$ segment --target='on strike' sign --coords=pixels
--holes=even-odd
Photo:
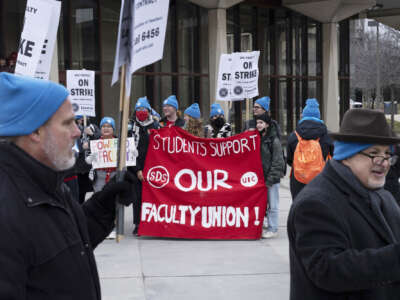
[[[70,97],[75,115],[95,116],[95,72],[87,70],[67,70],[67,88],[70,93]]]
[[[264,180],[260,154],[260,141],[259,134],[254,132],[247,132],[227,138],[217,139],[207,139],[195,137],[178,127],[172,127],[152,131],[143,174],[145,178],[143,185],[142,198],[141,223],[139,229],[139,235],[198,239],[256,239],[260,238],[267,199],[267,190]]]

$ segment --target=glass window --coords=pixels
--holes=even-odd
[[[308,75],[311,76],[316,76],[317,74],[317,67],[316,63],[317,51],[317,25],[315,22],[309,21],[308,24]]]
[[[98,17],[98,8],[97,1],[91,0],[74,0],[76,1],[71,1],[69,5],[67,4],[68,13],[70,14],[70,34],[69,47],[71,58],[71,63],[69,67],[71,69],[80,69],[85,68],[91,70],[99,70],[100,66],[99,53],[99,49],[98,24],[99,26]]]

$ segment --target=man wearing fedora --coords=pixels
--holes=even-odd
[[[291,276],[290,299],[347,300],[358,299],[383,300],[400,299],[400,209],[390,193],[383,189],[387,172],[396,159],[391,152],[391,144],[399,143],[400,139],[393,136],[383,113],[366,109],[353,109],[346,112],[339,132],[331,135],[335,141],[334,158],[327,163],[323,171],[300,192],[290,210],[287,226],[290,250],[290,272]]]
[[[101,300],[100,285],[93,250],[111,231],[114,226],[116,198],[119,194],[119,201],[128,204],[132,191],[132,184],[127,177],[123,182],[109,182],[101,192],[96,193],[81,206],[78,202],[73,200],[69,190],[63,182],[67,170],[74,166],[76,158],[72,149],[76,139],[80,137],[80,131],[77,127],[68,92],[63,86],[44,80],[32,79],[2,72],[0,76],[0,249],[0,299],[59,300],[63,299],[86,300]]]

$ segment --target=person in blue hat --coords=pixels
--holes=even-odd
[[[267,113],[269,116],[270,107],[270,103],[271,99],[267,96],[263,96],[254,101],[253,108],[253,118],[245,122],[244,131],[251,130],[256,130],[256,124],[255,120],[256,116],[258,116]]]
[[[133,221],[134,229],[132,234],[137,236],[140,223],[141,213],[142,193],[143,171],[149,143],[150,135],[150,130],[160,128],[159,122],[155,120],[152,114],[152,109],[146,96],[145,96],[138,99],[135,105],[134,115],[131,121],[131,128],[128,132],[128,136],[134,138],[136,147],[138,151],[138,156],[136,159],[136,165],[128,168],[128,170],[134,174],[138,180],[136,179],[134,193],[137,195],[134,197],[136,201],[133,202]]]
[[[163,105],[162,108],[164,116],[160,121],[160,126],[163,127],[169,127],[174,126],[183,127],[184,125],[184,121],[183,119],[179,117],[178,110],[179,108],[178,101],[175,95],[171,95],[163,101]]]
[[[203,137],[204,132],[203,131],[203,122],[202,122],[200,109],[198,103],[194,103],[188,107],[184,112],[184,118],[185,122],[184,129],[190,133],[191,134],[198,137]]]
[[[205,126],[205,137],[210,138],[223,138],[228,137],[232,135],[232,128],[230,124],[225,121],[224,112],[220,104],[218,103],[213,103],[211,106],[210,113],[209,124]]]
[[[116,166],[111,168],[102,168],[94,170],[93,188],[94,192],[98,192],[102,190],[107,183],[116,175]],[[100,139],[111,139],[116,138],[115,129],[115,120],[111,117],[106,116],[102,118],[99,125],[101,131],[101,135]],[[87,162],[91,162],[91,158],[87,158]]]
[[[114,226],[116,200],[117,196],[122,203],[132,192],[132,185],[129,176],[119,183],[111,182],[100,192],[95,194],[82,205],[73,199],[68,188],[63,181],[66,173],[75,163],[76,159],[72,149],[80,133],[76,124],[71,102],[66,88],[50,81],[30,78],[2,72],[0,78],[0,223],[0,299],[60,299],[61,295],[66,299],[81,299],[96,300],[100,299],[100,283],[93,250],[108,234]]]
[[[295,131],[289,135],[287,145],[287,162],[289,166],[293,167],[294,156],[298,143],[298,139],[296,133],[304,140],[318,140],[321,148],[322,154],[324,160],[333,155],[334,148],[332,139],[329,137],[327,128],[320,116],[319,104],[317,100],[313,98],[305,100],[307,101],[302,113],[302,117],[298,123]],[[304,188],[305,184],[297,180],[294,174],[294,170],[291,171],[290,178],[290,189],[293,201],[299,192]]]

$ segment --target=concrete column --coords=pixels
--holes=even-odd
[[[214,9],[210,9],[208,12],[208,19],[209,51],[209,75],[210,97],[210,105],[215,102],[216,96],[216,90],[217,84],[219,63],[220,55],[223,53],[227,53],[227,46],[226,13],[226,9],[222,8],[218,8]],[[224,102],[218,101],[221,105],[225,112],[226,119],[228,115],[228,102]]]
[[[55,43],[54,49],[51,66],[50,71],[49,80],[54,82],[59,83],[59,74],[58,55],[58,40],[56,40]]]
[[[337,23],[326,23],[322,25],[323,29],[323,100],[324,102],[322,115],[327,126],[330,131],[337,132],[339,129],[340,116],[339,118],[339,89],[338,66],[338,40]]]

